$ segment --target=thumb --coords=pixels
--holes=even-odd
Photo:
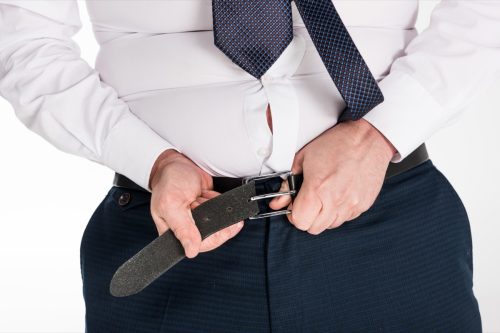
[[[291,171],[294,174],[298,174],[303,172],[303,166],[304,154],[302,150],[300,150],[295,156],[292,164]]]
[[[278,196],[273,198],[269,203],[269,207],[276,210],[283,208],[291,202],[291,197],[288,195],[281,195],[283,196]],[[289,190],[288,182],[287,180],[283,180],[280,187],[279,191],[281,192],[285,192]]]
[[[284,196],[279,196],[272,199],[269,203],[269,207],[276,210],[281,209],[286,206],[290,204],[292,200],[288,194]],[[292,164],[291,171],[293,174],[297,174],[302,173],[303,152],[299,151],[295,156]],[[283,180],[279,191],[282,192],[289,190],[288,182],[285,180]]]

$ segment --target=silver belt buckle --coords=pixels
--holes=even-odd
[[[254,181],[258,181],[267,179],[272,178],[283,175],[287,175],[287,181],[289,176],[294,174],[290,171],[283,171],[264,175],[260,175],[245,177],[243,179],[243,184],[246,184],[253,180]],[[288,190],[290,191],[266,193],[259,195],[253,196],[248,200],[252,201],[261,200],[263,199],[286,195],[295,195],[297,190]],[[271,212],[258,214],[254,216],[249,217],[248,219],[256,219],[280,215],[290,214],[293,211],[286,209],[282,209],[284,210],[279,210]]]

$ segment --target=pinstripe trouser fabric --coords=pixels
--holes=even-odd
[[[481,321],[477,302],[472,291],[472,248],[469,223],[465,209],[455,191],[430,160],[386,181],[374,205],[358,218],[336,229],[329,229],[316,236],[297,229],[283,216],[256,220],[247,220],[239,234],[215,250],[201,253],[196,258],[183,260],[139,294],[123,298],[115,298],[108,293],[109,282],[117,267],[158,235],[150,215],[150,193],[112,187],[91,218],[82,238],[81,249],[81,265],[86,312],[86,330],[91,333],[104,332],[466,332],[481,332]],[[258,189],[278,190],[280,180],[274,179],[260,185]],[[131,201],[125,206],[118,205],[118,199],[123,192],[131,193]],[[262,201],[261,209],[266,210],[266,203]]]

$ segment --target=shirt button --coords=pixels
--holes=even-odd
[[[264,157],[268,156],[270,152],[269,149],[263,147],[259,149],[258,148],[257,154],[262,157]]]
[[[118,204],[121,206],[123,206],[127,205],[130,201],[131,196],[130,193],[126,192],[120,196],[118,200]]]

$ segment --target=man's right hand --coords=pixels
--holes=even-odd
[[[172,149],[168,149],[159,156],[154,165],[150,177],[150,187],[152,192],[151,201],[151,213],[155,224],[160,235],[170,229],[181,242],[184,248],[187,257],[193,258],[200,252],[210,251],[218,247],[237,234],[243,227],[243,220],[211,235],[202,241],[201,236],[192,216],[191,211],[203,202],[221,194],[213,190],[213,184],[212,177],[184,155]]]

